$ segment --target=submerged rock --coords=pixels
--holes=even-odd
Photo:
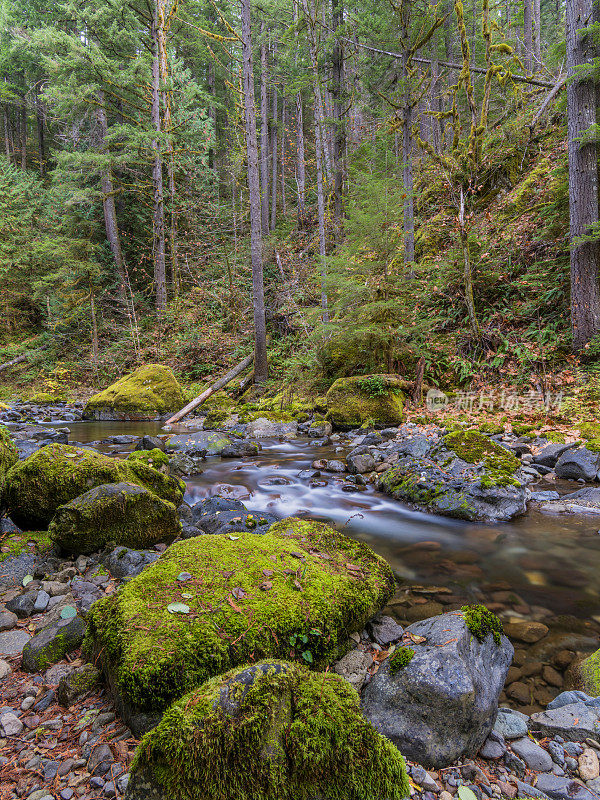
[[[58,507],[68,503],[94,487],[104,484],[126,482],[141,486],[175,505],[182,503],[185,485],[178,479],[165,475],[142,461],[121,461],[88,448],[80,448],[59,444],[51,444],[9,469],[4,488],[3,499],[12,519],[21,527],[34,529],[48,526]]]
[[[413,643],[407,648],[397,650],[392,657],[385,661],[366,688],[363,699],[363,712],[374,727],[394,742],[403,754],[425,766],[440,767],[447,766],[463,756],[475,754],[485,741],[493,727],[500,695],[513,654],[513,646],[501,633],[501,623],[489,612],[484,611],[472,617],[470,612],[452,612],[414,624],[407,629]]]
[[[191,800],[233,800],[270,797],[291,800],[298,798],[341,797],[399,800],[407,796],[409,789],[403,758],[393,745],[381,736],[361,717],[358,694],[337,675],[311,673],[296,664],[266,661],[216,677],[184,697],[167,711],[157,728],[143,739],[136,757],[125,796],[126,800],[161,800],[185,796]]]
[[[380,479],[379,488],[396,499],[413,503],[435,513],[472,521],[503,521],[526,512],[526,487],[520,481],[520,463],[510,452],[479,432],[468,430],[449,434],[439,444],[433,443],[425,456],[402,456]]]
[[[327,416],[334,426],[344,429],[359,427],[365,423],[382,428],[401,424],[404,416],[404,394],[405,382],[395,375],[377,374],[373,375],[341,378],[335,381],[327,393],[326,398],[328,411]]]
[[[90,398],[84,409],[83,417],[103,420],[133,420],[156,419],[162,414],[179,410],[185,403],[185,396],[171,369],[159,364],[149,364],[139,368],[132,373],[124,376],[106,389]]]
[[[389,565],[364,544],[349,539],[325,525],[291,518],[276,524],[264,536],[241,532],[232,536],[201,536],[174,544],[155,562],[113,596],[97,602],[90,611],[90,642],[101,663],[122,715],[137,730],[149,721],[138,713],[161,712],[170,702],[216,674],[254,658],[267,657],[286,658],[295,657],[322,669],[345,652],[352,632],[363,630],[365,623],[389,600],[395,583]]]
[[[180,534],[181,526],[175,506],[142,487],[127,483],[100,485],[58,508],[49,528],[49,534],[53,542],[65,552],[79,554],[88,554],[101,549],[109,542],[137,549],[149,548],[158,543],[172,541]]]

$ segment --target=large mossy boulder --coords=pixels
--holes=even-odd
[[[53,542],[64,552],[78,554],[88,554],[101,549],[110,542],[130,548],[141,549],[150,548],[159,543],[169,543],[181,533],[181,526],[175,505],[157,496],[143,487],[127,483],[101,484],[58,508],[49,528],[49,534]]]
[[[458,430],[440,439],[419,437],[419,448],[407,454],[408,448],[404,446],[404,453],[394,465],[381,476],[378,488],[396,499],[414,504],[431,512],[470,521],[505,521],[526,512],[526,492],[520,469],[522,464],[513,454],[480,432],[473,430]]]
[[[359,376],[340,378],[333,383],[326,395],[327,405],[327,417],[337,428],[348,429],[358,427],[364,424],[368,424],[378,427],[396,426],[402,423],[404,416],[403,410],[405,381],[393,375],[380,374],[380,375]]]
[[[0,424],[0,496],[3,484],[7,471],[18,462],[18,452],[16,447],[10,436],[9,432],[6,427]]]
[[[47,528],[58,507],[66,504],[93,488],[102,484],[126,482],[142,486],[163,499],[177,506],[182,502],[185,485],[179,480],[164,474],[139,460],[118,460],[89,448],[77,448],[69,445],[51,444],[39,450],[28,458],[12,467],[7,473],[3,494],[3,502],[14,522],[22,528],[31,529]]]
[[[578,668],[579,677],[583,691],[594,697],[600,696],[600,650],[597,650],[581,662]]]
[[[168,412],[179,410],[186,403],[182,389],[170,368],[159,364],[149,364],[139,368],[132,373],[124,376],[106,389],[90,398],[84,409],[84,417],[102,420],[140,420],[155,419]]]
[[[267,661],[230,672],[212,679],[171,706],[156,729],[146,735],[137,751],[125,797],[129,800],[261,800],[398,800],[408,796],[409,790],[404,760],[397,749],[362,718],[357,692],[338,675],[311,673],[300,665],[276,661]]]
[[[91,608],[88,647],[91,655],[98,656],[119,710],[133,729],[140,730],[149,725],[143,714],[161,712],[171,702],[208,679],[231,668],[261,658],[295,658],[322,669],[345,653],[351,633],[362,630],[365,624],[390,598],[395,584],[390,566],[365,544],[351,540],[324,524],[291,518],[275,524],[261,537],[253,533],[197,537],[173,544],[156,562],[127,584],[119,593],[98,602]]]

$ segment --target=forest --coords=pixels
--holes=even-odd
[[[167,363],[192,384],[216,377],[255,347],[255,380],[322,391],[338,376],[385,371],[412,377],[421,368],[427,383],[444,388],[506,380],[525,387],[593,364],[599,349],[597,152],[595,110],[596,30],[590,7],[535,2],[375,3],[368,6],[311,0],[257,4],[80,2],[48,5],[30,1],[2,3],[0,104],[2,108],[0,290],[4,312],[0,321],[0,364],[23,357],[20,367],[4,372],[4,397],[41,389],[65,397],[79,386],[94,386],[148,360]]]

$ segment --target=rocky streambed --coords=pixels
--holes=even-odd
[[[549,443],[508,441],[498,444],[518,460],[519,481],[530,515],[497,525],[443,520],[384,497],[381,477],[405,456],[407,445],[421,449],[420,458],[428,457],[421,436],[436,447],[442,434],[403,427],[381,432],[338,434],[308,423],[304,429],[271,428],[270,424],[223,432],[180,432],[164,462],[158,454],[148,456],[150,467],[184,476],[186,502],[178,507],[181,530],[148,547],[113,546],[75,557],[57,553],[45,535],[19,534],[4,520],[3,568],[4,586],[0,638],[2,685],[0,716],[2,797],[120,797],[125,792],[137,739],[115,709],[98,672],[85,662],[79,649],[93,603],[121,595],[117,590],[153,565],[174,537],[184,549],[202,533],[226,537],[232,547],[292,514],[300,521],[284,523],[280,536],[315,517],[330,520],[356,540],[369,543],[391,563],[397,581],[378,612],[352,634],[352,650],[334,661],[332,671],[362,693],[365,716],[414,761],[408,762],[413,794],[446,800],[467,785],[478,798],[500,796],[592,797],[597,790],[598,703],[589,696],[564,693],[576,682],[578,661],[598,646],[594,496],[563,499],[578,489],[557,474],[562,470],[537,462]],[[69,433],[57,418],[49,430],[13,421],[13,432],[22,458],[52,443],[79,440],[78,451],[90,447],[123,458],[137,446],[139,453],[163,452],[164,439],[144,439],[139,428],[118,433],[69,422]],[[436,647],[478,697],[489,699],[460,720],[447,709],[464,705],[454,679],[422,697]],[[461,608],[484,602],[503,622],[502,646],[492,645],[493,631],[480,644],[465,630]],[[304,592],[302,572],[317,558],[301,541],[287,580],[296,580]],[[176,602],[193,607],[193,570],[180,569]],[[454,752],[426,752],[423,715],[443,733],[438,746],[455,748]],[[365,579],[365,564],[357,557],[339,563],[350,582]],[[223,596],[232,615],[249,602],[241,584]],[[283,655],[308,653],[316,660],[319,649],[296,640]],[[147,783],[138,776],[128,790],[128,797],[152,796]],[[394,704],[400,696],[404,714],[413,720],[407,731],[399,730]],[[487,468],[482,459],[472,467],[457,467],[472,476]],[[144,423],[149,436],[159,434],[159,425]],[[465,635],[470,643],[467,654],[458,644]],[[291,673],[280,683],[296,689]],[[449,471],[446,456],[434,466]],[[506,706],[493,723],[497,703]],[[393,658],[406,663],[394,672]],[[271,575],[262,575],[263,584],[273,583]],[[363,571],[361,579],[346,564]],[[131,715],[127,722],[141,733]],[[21,535],[22,550],[13,550]]]

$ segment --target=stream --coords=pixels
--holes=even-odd
[[[186,501],[192,504],[216,494],[242,500],[251,511],[272,513],[284,517],[295,515],[329,522],[353,538],[363,540],[390,563],[398,576],[407,582],[451,586],[456,593],[476,602],[487,602],[508,589],[524,601],[523,615],[569,615],[600,623],[600,534],[600,514],[551,516],[534,511],[507,524],[472,524],[419,512],[376,491],[372,486],[345,491],[343,476],[323,473],[318,479],[298,475],[317,458],[340,458],[333,445],[322,447],[312,439],[300,437],[290,441],[261,440],[262,450],[257,457],[238,459],[207,458],[202,473],[187,477]],[[165,434],[159,422],[69,422],[70,440],[84,443],[118,435]],[[538,488],[567,491],[567,485],[541,483]],[[173,427],[174,434],[189,429]]]

